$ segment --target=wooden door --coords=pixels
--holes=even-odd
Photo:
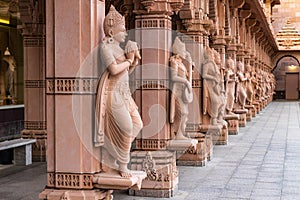
[[[286,99],[289,100],[298,100],[299,98],[299,73],[287,73],[286,76]]]

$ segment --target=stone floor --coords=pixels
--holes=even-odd
[[[211,199],[256,199],[265,200],[269,199],[273,200],[280,199],[284,200],[293,199],[297,200],[300,199],[300,102],[283,102],[275,101],[270,104],[262,111],[244,128],[240,128],[239,135],[229,137],[229,144],[225,146],[215,146],[213,159],[204,167],[179,167],[179,190],[176,196],[169,200],[179,200],[184,199],[188,200]],[[45,167],[45,163],[36,163],[29,167],[10,167],[2,170],[0,165],[0,200],[26,200],[37,199],[38,192],[42,191],[46,182]],[[116,191],[114,195],[114,199],[131,200],[145,200],[154,198],[138,197],[127,196],[126,191]]]

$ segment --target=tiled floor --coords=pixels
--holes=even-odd
[[[225,146],[215,146],[213,159],[204,167],[179,167],[179,190],[175,197],[169,199],[179,200],[184,199],[188,200],[211,199],[256,199],[265,200],[270,199],[274,200],[279,199],[286,200],[291,199],[300,200],[300,111],[299,102],[279,102],[275,101],[270,104],[262,111],[244,128],[240,128],[239,135],[229,137],[229,144]],[[14,200],[21,199],[27,200],[36,199],[39,191],[42,191],[46,182],[45,165],[36,163],[30,167],[20,167],[22,168],[11,167],[10,169],[0,170],[0,199]],[[145,200],[154,198],[138,197],[128,196],[125,191],[120,192],[116,191],[114,195],[114,199],[131,200]]]

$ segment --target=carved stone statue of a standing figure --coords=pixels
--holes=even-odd
[[[220,71],[217,65],[214,60],[214,53],[213,51],[210,47],[206,46],[204,56],[204,61],[202,73],[202,76],[204,80],[203,83],[203,87],[204,92],[203,99],[203,106],[204,114],[208,114],[211,118],[211,123],[212,125],[216,125],[223,122],[223,106],[224,102],[222,101],[221,94],[222,96],[221,92],[222,86],[221,88],[222,81]]]
[[[14,58],[10,53],[8,49],[9,48],[7,48],[4,54],[3,59],[9,65],[5,75],[6,91],[6,96],[9,96],[13,98],[14,100],[16,97],[16,69],[16,62]]]
[[[174,124],[175,128],[175,139],[179,140],[188,139],[184,136],[186,124],[188,117],[188,104],[192,102],[193,98],[192,94],[192,60],[190,54],[186,50],[185,45],[177,36],[173,45],[173,55],[170,59],[171,71],[171,77],[173,85],[172,89],[170,109],[170,123]],[[188,68],[183,63],[184,58],[188,63]]]
[[[252,104],[253,96],[253,92],[252,75],[252,68],[250,64],[247,64],[246,67],[245,78],[247,79],[246,82],[246,92],[247,96],[246,101],[248,105],[251,105]]]
[[[246,98],[247,96],[245,87],[246,81],[247,80],[244,75],[244,65],[240,60],[237,64],[237,76],[238,80],[237,85],[236,97],[236,101],[239,105],[239,108],[244,109],[246,102]]]
[[[218,68],[220,75],[220,79],[219,83],[220,93],[219,102],[220,100],[219,107],[219,113],[217,119],[218,123],[221,123],[225,114],[226,100],[225,93],[224,76],[224,71],[223,65],[221,61],[221,56],[219,52],[214,49],[213,50],[214,56],[214,60]]]
[[[109,173],[117,172],[123,177],[131,177],[132,173],[128,170],[127,165],[130,159],[130,154],[131,144],[142,128],[143,124],[136,105],[131,95],[129,87],[129,74],[137,64],[140,56],[137,46],[135,42],[129,41],[125,47],[125,51],[120,47],[120,43],[124,42],[127,35],[125,27],[125,22],[124,17],[117,12],[112,5],[104,21],[104,31],[106,36],[103,41],[100,47],[100,54],[102,63],[106,69],[102,75],[97,87],[96,106],[96,112],[95,110],[97,128],[96,131],[94,141],[96,147],[103,146],[102,150],[102,171]]]
[[[235,65],[234,61],[232,58],[228,58],[227,63],[227,68],[225,76],[226,86],[226,91],[227,103],[226,108],[227,114],[235,114],[233,113],[233,109],[235,98],[235,90],[236,82]]]

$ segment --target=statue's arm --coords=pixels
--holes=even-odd
[[[178,65],[175,61],[171,61],[171,77],[173,82],[177,82],[185,84],[189,84],[188,80],[179,76],[178,75],[178,68],[177,64]]]

